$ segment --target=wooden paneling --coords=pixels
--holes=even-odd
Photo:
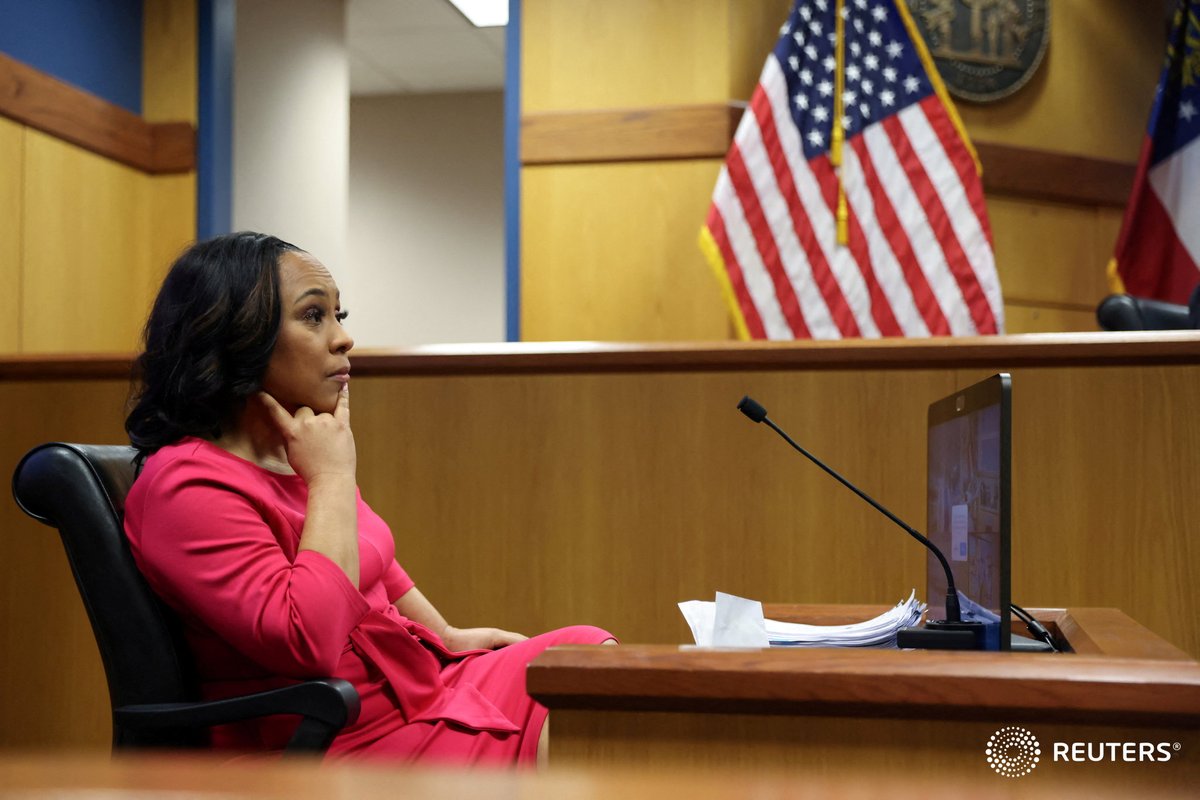
[[[195,126],[198,112],[197,59],[197,16],[195,0],[143,0],[143,59],[142,116],[149,122],[183,121]]]
[[[8,222],[0,239],[0,276],[14,295],[16,309],[0,323],[0,353],[133,349],[161,275],[183,246],[195,237],[194,123],[196,116],[196,20],[194,0],[148,0],[144,12],[143,118],[0,55],[0,115],[12,116],[24,126],[0,117],[0,216]]]
[[[146,175],[32,129],[26,133],[26,170],[34,179],[24,181],[22,320],[22,349],[26,352],[53,352],[94,350],[133,351],[153,287],[148,260],[151,233]]]
[[[1200,654],[1200,597],[1188,597],[1200,559],[1195,543],[1200,531],[1200,516],[1181,480],[1181,470],[1190,470],[1200,426],[1200,401],[1195,392],[1200,373],[1191,367],[1180,369],[1103,368],[1091,370],[1014,372],[1014,563],[1013,596],[1021,605],[1116,606],[1194,656]]]
[[[1195,761],[1187,756],[1200,745],[1200,738],[1194,730],[1128,726],[1115,719],[1108,725],[1050,724],[1036,716],[977,721],[895,719],[891,720],[728,714],[612,713],[599,718],[586,712],[557,712],[551,716],[551,761],[559,765],[596,768],[715,769],[787,772],[800,784],[831,777],[850,767],[863,779],[887,781],[887,788],[848,797],[882,797],[928,781],[931,796],[938,796],[942,788],[964,783],[968,797],[1016,798],[1048,789],[1062,797],[1086,798],[1110,793],[1115,797],[1188,797],[1200,778]],[[1053,742],[1125,742],[1180,743],[1169,763],[1123,762],[1053,762]],[[1002,778],[987,765],[985,750],[990,736],[1005,725],[1019,725],[1035,733],[1043,754],[1034,773],[1022,778]]]
[[[1010,300],[1005,303],[1005,329],[1010,334],[1022,334],[1049,331],[1076,332],[1090,332],[1099,330],[1094,308],[1049,305],[1038,301],[1027,301]]]
[[[548,347],[497,345],[492,356],[428,347],[409,354],[361,356],[355,361],[354,415],[362,495],[392,527],[401,563],[453,623],[497,625],[530,633],[576,623],[601,624],[629,643],[689,641],[677,603],[723,590],[768,601],[891,604],[924,585],[925,555],[904,533],[734,408],[744,394],[754,395],[792,436],[917,528],[925,526],[925,411],[929,402],[1004,367],[1013,371],[1013,598],[1027,607],[1116,607],[1192,656],[1200,655],[1200,501],[1192,483],[1200,468],[1200,334],[1057,336],[959,341],[800,345],[732,344],[704,350],[665,346],[640,355],[634,347]],[[102,745],[108,738],[103,681],[89,630],[54,533],[22,516],[11,503],[0,505],[0,528],[8,548],[0,576],[0,744]],[[50,359],[43,372],[29,358],[0,360],[0,404],[26,416],[0,431],[0,473],[8,476],[21,454],[46,439],[121,442],[127,360]],[[68,380],[61,370],[71,365],[94,378]]]
[[[11,298],[19,298],[21,293],[22,209],[23,151],[24,127],[0,117],[0,284],[10,298],[9,312],[0,317],[0,353],[15,352],[20,345],[21,308],[19,302],[13,302]]]
[[[773,48],[779,36],[781,24],[788,17],[794,4],[791,0],[758,0],[754,3],[743,0],[731,0],[726,5],[728,20],[727,44],[729,55],[726,98],[749,99],[757,83],[768,54]]]
[[[957,107],[972,138],[1124,162],[1137,160],[1165,51],[1164,3],[1129,0],[1062,0],[1052,3],[1051,41],[1040,69],[1023,89],[1002,101],[984,104],[958,100]]]
[[[0,114],[121,163],[152,174],[186,172],[194,169],[195,157],[194,129],[189,125],[151,125],[136,114],[69,85],[0,53]]]
[[[196,173],[189,173],[185,175],[146,176],[146,189],[149,199],[147,208],[149,237],[146,269],[140,276],[140,292],[131,296],[128,311],[136,321],[139,333],[167,270],[178,256],[196,237]]]
[[[25,516],[9,496],[0,506],[0,534],[5,554],[0,574],[0,748],[107,748],[112,734],[107,689],[98,650],[56,531]],[[127,442],[122,425],[127,381],[0,381],[0,403],[11,420],[0,428],[0,473],[6,485],[22,455],[37,444],[52,440],[115,443]]]
[[[685,158],[725,158],[746,103],[730,102],[647,108],[526,113],[522,119],[521,158],[524,165],[564,164]],[[983,168],[984,189],[990,194],[1009,195],[1034,201],[1057,201],[1080,205],[1124,207],[1133,184],[1136,164],[989,142],[974,143]]]
[[[482,624],[481,608],[504,608],[504,623],[521,629],[582,622],[601,624],[629,641],[686,641],[686,629],[674,604],[721,590],[769,600],[891,603],[924,584],[924,555],[886,520],[733,409],[742,394],[755,395],[791,434],[905,519],[924,525],[924,410],[929,401],[983,376],[988,370],[868,371],[448,379],[367,378],[357,392],[356,426],[381,433],[361,445],[363,493],[394,524],[401,558],[452,619]],[[1193,443],[1200,423],[1199,367],[1014,369],[1014,599],[1026,606],[1116,606],[1193,655],[1200,653],[1200,598],[1194,584],[1198,511],[1188,478],[1200,465]],[[452,425],[406,424],[435,413]],[[518,565],[507,560],[522,547],[531,548]],[[467,602],[461,588],[467,585],[482,594]],[[423,540],[436,530],[436,546]]]
[[[1114,247],[1120,223],[1120,210],[1110,212],[1069,206],[1062,204],[993,197],[989,199],[989,213],[992,224],[997,262],[1006,301],[1042,301],[1047,304],[1070,303],[1094,307],[1108,292],[1104,274],[1104,266]]]
[[[563,3],[556,0],[526,0],[522,5],[522,112],[638,107],[721,102],[726,102],[734,85],[747,89],[746,74],[753,72],[755,78],[787,12],[779,0],[615,0]],[[752,68],[739,61],[747,51],[755,53]],[[736,68],[730,63],[734,53],[740,57]],[[773,24],[765,21],[775,15]]]
[[[523,340],[590,339],[624,341],[709,340],[730,338],[731,324],[718,286],[696,243],[720,164],[717,160],[539,167],[522,170],[521,335]]]
[[[169,125],[192,127],[197,123],[198,106],[197,59],[197,14],[195,0],[145,0],[143,11],[143,118],[156,123],[155,131],[166,131]],[[182,250],[196,236],[196,175],[194,170],[183,174],[155,176],[147,179],[149,248],[146,276],[149,293],[133,296],[129,313],[140,321],[146,317],[158,286],[168,267]],[[156,136],[156,146],[178,143],[181,137],[162,141]]]
[[[1103,269],[1117,237],[1123,205],[1132,185],[1134,165],[990,143],[979,143],[999,271],[1006,302],[1013,312],[1005,330],[1009,332],[1096,330],[1093,309],[1109,291]],[[545,113],[526,116],[523,122],[522,159],[528,165],[555,166],[695,157],[722,158],[729,145],[740,112],[734,103],[637,110]],[[529,284],[528,299],[534,305],[525,311],[538,335],[525,334],[526,339],[562,337],[620,339],[682,338],[686,336],[654,333],[655,328],[630,314],[609,318],[602,327],[589,331],[573,313],[580,297],[565,297],[570,282],[562,279],[554,284],[564,295],[551,295],[552,287]],[[575,188],[579,218],[565,224],[583,227],[587,214],[606,213],[599,205],[638,189],[619,183],[622,172],[605,176],[611,189]],[[671,291],[661,283],[638,284],[631,282],[614,306],[648,293],[661,297]],[[550,232],[539,227],[524,239],[537,243],[530,252],[556,247]],[[551,227],[559,223],[553,209],[533,202],[526,210]],[[632,217],[621,216],[609,221],[609,225],[625,225],[636,241],[648,232]],[[526,171],[528,191],[541,191],[544,172]],[[593,301],[606,295],[601,285],[575,289]],[[542,326],[541,311],[548,303],[562,316]],[[605,175],[599,168],[560,175]],[[672,190],[667,183],[653,199],[657,203],[668,202],[661,192]],[[684,230],[700,217],[680,218]],[[606,234],[597,231],[591,238],[604,243]],[[711,188],[702,184],[694,197]],[[670,331],[665,320],[657,327]]]

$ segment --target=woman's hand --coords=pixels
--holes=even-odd
[[[524,635],[495,628],[475,628],[459,629],[449,625],[444,618],[418,588],[413,586],[393,603],[396,609],[405,617],[421,624],[438,634],[447,648],[456,652],[485,649],[489,650],[501,648],[527,639]]]
[[[259,398],[284,439],[288,461],[293,470],[309,484],[328,476],[348,477],[354,481],[356,474],[356,448],[350,424],[348,385],[344,385],[339,393],[337,403],[332,413],[316,413],[308,407],[300,407],[293,416],[275,398],[265,392],[259,392]]]
[[[356,501],[356,449],[349,421],[348,386],[343,386],[333,413],[314,413],[311,408],[301,407],[293,416],[269,394],[260,391],[259,396],[284,439],[288,463],[308,486],[307,509],[298,549],[319,552],[337,564],[356,588],[359,582],[358,528]]]
[[[491,650],[500,648],[528,639],[524,635],[495,628],[478,628],[458,629],[451,626],[447,626],[441,636],[448,649],[456,652],[470,650],[484,649]]]

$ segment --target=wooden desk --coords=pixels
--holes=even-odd
[[[558,763],[757,767],[803,770],[807,776],[854,770],[867,774],[978,779],[994,775],[983,755],[988,738],[1001,727],[1015,724],[1035,733],[1043,750],[1036,776],[1101,778],[1132,793],[1200,785],[1200,664],[1115,609],[1078,609],[1034,612],[1077,651],[1069,654],[981,653],[847,649],[691,649],[661,645],[553,649],[532,662],[527,680],[530,693],[552,710],[551,755]],[[1172,751],[1169,762],[1073,762],[1054,758],[1055,743],[1162,742]],[[767,606],[769,617],[832,624],[874,616],[881,607]]]

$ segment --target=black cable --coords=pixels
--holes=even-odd
[[[1040,622],[1024,609],[1014,603],[1010,603],[1010,607],[1013,613],[1021,619],[1030,633],[1037,639],[1049,645],[1055,653],[1061,652],[1049,631]]]

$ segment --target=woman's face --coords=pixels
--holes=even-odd
[[[279,333],[264,376],[263,389],[292,413],[304,405],[319,413],[334,411],[340,389],[349,381],[350,363],[347,355],[354,343],[342,325],[342,312],[339,292],[331,275],[319,261],[307,253],[286,251],[279,261],[281,313]]]

